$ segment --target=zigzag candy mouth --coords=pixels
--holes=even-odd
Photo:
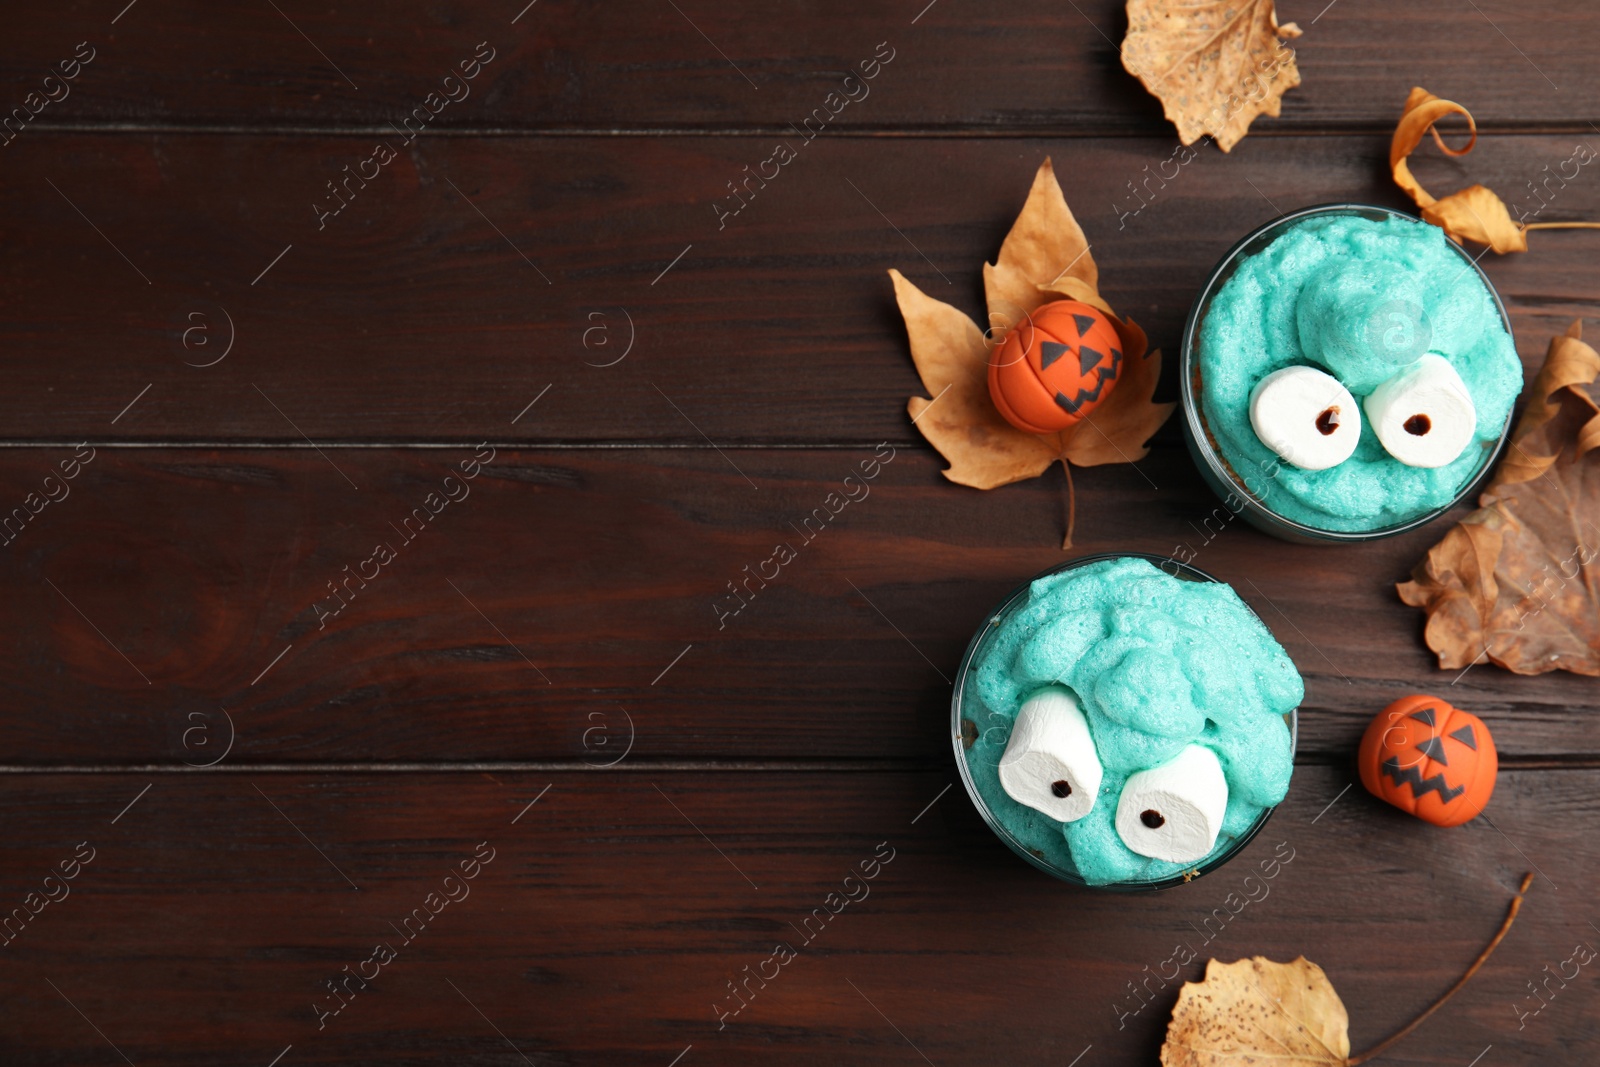
[[[1098,400],[1107,383],[1115,381],[1123,353],[1118,348],[1112,348],[1110,370],[1100,366],[1094,389],[1080,388],[1074,398],[1069,399],[1062,393],[1058,391],[1055,396],[1055,402],[1068,413],[1076,414],[1085,403]],[[1093,349],[1085,347],[1080,351],[1080,360],[1089,364],[1084,373],[1097,366],[1104,357]],[[1044,346],[1047,350],[1052,347],[1052,343],[1046,342]],[[1065,349],[1066,346],[1054,345],[1055,348]]]
[[[1463,786],[1448,787],[1443,772],[1424,779],[1415,765],[1402,767],[1397,757],[1390,757],[1381,766],[1382,772],[1398,786],[1408,784],[1412,787],[1413,796],[1419,800],[1428,792],[1437,792],[1443,803],[1449,803],[1465,791]]]

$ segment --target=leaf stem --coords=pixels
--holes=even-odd
[[[1065,474],[1067,493],[1067,503],[1065,523],[1065,532],[1061,548],[1064,552],[1072,547],[1072,539],[1075,526],[1075,490],[1071,472],[1071,464],[1062,454],[1061,458],[1061,465]]]
[[[1535,223],[1523,225],[1521,228],[1524,232],[1533,230],[1546,229],[1600,229],[1600,222],[1547,222],[1545,223]]]
[[[1518,892],[1509,905],[1506,916],[1497,933],[1459,980],[1426,1010],[1397,1032],[1371,1049],[1346,1060],[1346,1067],[1353,1067],[1376,1057],[1417,1028],[1424,1021],[1436,1011],[1467,983],[1487,960],[1507,934],[1519,911],[1522,901],[1534,878],[1534,874],[1530,872],[1524,875]]]

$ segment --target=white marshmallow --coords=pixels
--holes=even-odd
[[[1267,375],[1252,389],[1249,419],[1260,441],[1291,465],[1307,470],[1321,470],[1339,465],[1351,456],[1360,440],[1360,410],[1350,392],[1339,381],[1320,369],[1308,366],[1289,366]]]
[[[1454,367],[1445,358],[1430,352],[1377,387],[1364,401],[1364,408],[1382,445],[1394,458],[1412,467],[1439,468],[1453,462],[1474,439],[1476,428],[1476,411],[1470,393]]]
[[[1012,798],[1059,821],[1068,822],[1082,818],[1092,808],[1102,781],[1103,769],[1085,717],[1075,696],[1066,688],[1050,687],[1031,696],[1019,711],[998,770],[1001,785]]]
[[[1216,754],[1207,747],[1191,743],[1166,764],[1130,775],[1122,790],[1116,815],[1116,829],[1123,842],[1135,853],[1156,859],[1184,863],[1200,860],[1211,852],[1219,835],[1230,790]]]

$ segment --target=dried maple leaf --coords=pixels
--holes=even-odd
[[[1472,115],[1460,104],[1440,98],[1419,87],[1412,88],[1391,142],[1390,162],[1394,180],[1417,204],[1424,220],[1440,227],[1457,242],[1468,240],[1490,247],[1498,253],[1527,251],[1526,232],[1541,229],[1598,228],[1596,223],[1525,223],[1513,220],[1504,202],[1486,186],[1474,185],[1439,199],[1425,191],[1409,169],[1408,157],[1420,144],[1424,136],[1431,133],[1438,148],[1451,157],[1465,156],[1476,145],[1477,133]],[[1453,113],[1467,119],[1470,140],[1459,150],[1447,146],[1434,124]]]
[[[1053,295],[1040,288],[1071,278],[1081,282],[1097,295],[1098,271],[1086,237],[1067,204],[1048,157],[1036,172],[1027,200],[1002,245],[995,265],[985,264],[983,274],[991,329],[1015,326]]]
[[[1398,589],[1401,600],[1428,613],[1425,638],[1443,669],[1461,669],[1484,658],[1518,674],[1535,674],[1562,669],[1585,675],[1600,675],[1600,483],[1600,406],[1587,390],[1600,375],[1600,353],[1581,340],[1581,324],[1575,321],[1566,334],[1553,339],[1545,362],[1529,391],[1531,398],[1515,430],[1508,454],[1479,501],[1480,507],[1448,532]]]
[[[944,475],[956,483],[985,490],[1040,475],[1056,460],[1083,466],[1135,461],[1147,455],[1146,444],[1175,406],[1150,402],[1160,370],[1160,351],[1148,352],[1146,334],[1132,322],[1120,319],[1097,293],[1098,272],[1085,237],[1065,201],[1048,158],[1036,174],[1029,197],[1000,250],[996,263],[983,266],[991,333],[1016,326],[1043,303],[1065,297],[1083,300],[1106,312],[1123,343],[1123,371],[1108,398],[1073,428],[1054,434],[1034,435],[1010,425],[992,404],[987,381],[987,366],[993,339],[960,310],[924,294],[897,271],[889,271],[907,328],[913,360],[930,398],[910,397],[907,410],[920,432],[951,463]]]
[[[1161,359],[1158,349],[1147,357],[1125,359],[1117,388],[1094,410],[1092,422],[1087,419],[1072,431],[1061,434],[1064,458],[1079,467],[1134,461],[1149,453],[1145,444],[1166,420],[1175,404],[1151,402],[1159,377]],[[1068,276],[1043,289],[1046,293],[1086,302],[1107,314],[1120,336],[1125,354],[1135,356],[1146,351],[1147,337],[1135,323],[1119,319],[1093,289],[1079,280]]]
[[[1230,963],[1208,960],[1204,981],[1185,983],[1174,1008],[1160,1059],[1162,1067],[1242,1067],[1265,1064],[1355,1066],[1378,1056],[1430,1017],[1477,972],[1510,930],[1534,875],[1526,874],[1497,933],[1459,980],[1414,1020],[1373,1048],[1352,1057],[1348,1035],[1349,1018],[1341,999],[1320,967],[1301,956],[1288,964],[1255,957]]]
[[[1167,118],[1176,125],[1182,143],[1188,145],[1209,133],[1225,153],[1244,136],[1257,115],[1279,116],[1283,93],[1301,83],[1293,50],[1283,45],[1281,39],[1299,37],[1302,31],[1293,23],[1278,25],[1273,0],[1127,0],[1129,28],[1121,50],[1123,66],[1162,102]]]
[[[944,476],[959,484],[986,489],[1039,475],[1060,456],[1060,445],[1051,438],[1032,435],[1010,426],[992,404],[987,383],[988,347],[976,325],[960,310],[925,295],[897,271],[891,270],[897,300],[906,324],[913,357],[924,385],[934,400],[912,396],[907,407],[915,424],[929,442],[951,463]]]

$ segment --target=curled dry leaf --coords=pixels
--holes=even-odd
[[[1409,169],[1408,158],[1430,132],[1439,148],[1452,158],[1467,155],[1475,145],[1478,133],[1472,116],[1461,104],[1440,98],[1419,87],[1412,88],[1391,142],[1390,163],[1394,180],[1417,204],[1424,220],[1440,227],[1456,241],[1469,240],[1491,248],[1498,253],[1527,251],[1527,231],[1536,229],[1595,228],[1594,223],[1525,223],[1513,220],[1505,203],[1486,186],[1474,185],[1438,199],[1425,191]],[[1450,115],[1459,115],[1467,120],[1470,138],[1465,146],[1455,150],[1446,145],[1435,124]]]
[[[1230,963],[1208,960],[1204,981],[1185,983],[1174,1008],[1161,1054],[1161,1067],[1243,1067],[1266,1064],[1352,1067],[1375,1058],[1414,1030],[1461,989],[1484,964],[1510,930],[1534,876],[1527,873],[1496,934],[1458,981],[1408,1024],[1366,1052],[1350,1056],[1348,1013],[1322,968],[1301,956],[1290,963],[1278,963],[1259,956]]]
[[[1600,354],[1581,339],[1581,324],[1575,321],[1566,334],[1553,339],[1545,363],[1530,389],[1530,399],[1495,478],[1479,498],[1480,507],[1448,532],[1397,590],[1402,600],[1427,612],[1425,639],[1443,669],[1462,669],[1485,658],[1520,675],[1561,669],[1592,676],[1600,675],[1600,489],[1600,408],[1590,390],[1600,373]]]
[[[1225,153],[1245,135],[1255,116],[1278,116],[1283,93],[1301,83],[1293,51],[1281,42],[1302,35],[1295,23],[1278,26],[1273,0],[1127,0],[1129,27],[1122,49],[1123,66],[1162,102],[1167,118],[1174,123],[1185,146],[1209,133]]]
[[[1415,201],[1426,221],[1437,225],[1458,242],[1465,239],[1489,246],[1497,252],[1527,251],[1526,237],[1521,228],[1512,220],[1503,201],[1485,186],[1475,185],[1438,200],[1423,188],[1410,171],[1408,157],[1431,132],[1438,147],[1449,156],[1464,156],[1475,146],[1477,135],[1475,123],[1467,109],[1455,102],[1442,99],[1419,87],[1413,87],[1391,141],[1390,164],[1395,182]],[[1448,147],[1434,125],[1448,115],[1460,115],[1467,120],[1470,136],[1468,143],[1459,150]]]
[[[962,312],[923,293],[897,271],[890,272],[909,337],[912,356],[928,397],[910,397],[908,411],[918,429],[951,464],[944,475],[956,483],[986,490],[1042,474],[1056,459],[1084,466],[1138,460],[1147,454],[1146,442],[1170,414],[1175,405],[1150,402],[1160,370],[1160,352],[1146,352],[1146,335],[1134,323],[1120,319],[1097,293],[1098,271],[1087,241],[1065,201],[1048,158],[1036,174],[1029,197],[1000,250],[996,264],[983,266],[990,330],[982,331]],[[1090,417],[1060,434],[1035,435],[1011,426],[993,406],[986,379],[990,348],[1042,304],[1065,296],[1086,301],[1107,313],[1123,344],[1124,366],[1115,389]]]

